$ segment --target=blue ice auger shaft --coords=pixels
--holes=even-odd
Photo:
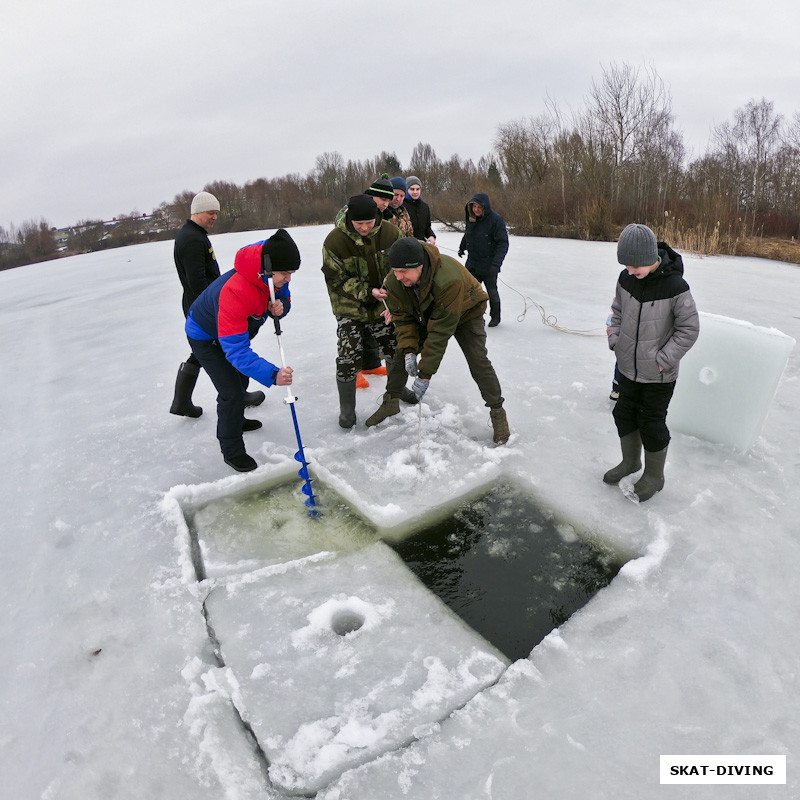
[[[308,509],[307,513],[309,517],[319,517],[321,514],[311,485],[312,481],[308,471],[308,462],[306,461],[295,409],[295,404],[298,399],[292,392],[290,387],[286,386],[287,395],[283,402],[290,406],[298,447],[294,457],[301,465],[298,475],[304,482],[302,491],[306,496],[305,505]],[[282,332],[279,319],[273,318],[280,354],[282,367],[286,366],[285,357],[281,339]],[[268,275],[268,282],[271,300],[276,300],[274,285],[271,275]]]

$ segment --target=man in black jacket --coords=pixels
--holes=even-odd
[[[218,218],[221,204],[212,193],[202,191],[194,197],[191,204],[191,216],[177,233],[174,246],[174,262],[183,289],[182,306],[185,317],[192,304],[209,285],[220,276],[220,270],[208,234]],[[202,408],[192,403],[192,393],[199,374],[200,364],[192,352],[186,361],[180,365],[176,380],[174,396],[169,412],[180,416],[199,417],[202,413]],[[245,392],[247,406],[259,405],[265,398],[264,392]]]
[[[469,252],[465,267],[477,280],[483,283],[489,298],[490,320],[487,327],[496,327],[500,321],[500,299],[497,284],[498,276],[509,246],[507,230],[503,218],[496,212],[492,210],[489,197],[483,193],[476,193],[465,206],[466,229],[459,247],[458,255],[462,258],[464,251]]]
[[[431,212],[427,203],[421,199],[421,181],[415,176],[410,176],[406,179],[407,189],[407,195],[404,203],[412,223],[414,237],[435,246],[436,238],[431,226]]]

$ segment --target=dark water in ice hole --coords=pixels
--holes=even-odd
[[[619,556],[599,543],[578,538],[571,526],[553,518],[552,514],[538,507],[533,500],[508,485],[500,485],[481,498],[464,505],[449,519],[392,546],[415,575],[469,625],[512,660],[524,657],[553,629],[564,622],[616,576],[623,563]]]

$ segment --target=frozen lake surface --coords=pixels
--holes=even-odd
[[[0,273],[2,342],[3,578],[6,612],[0,627],[6,655],[1,692],[0,797],[70,800],[113,797],[280,798],[304,786],[321,800],[549,797],[570,798],[783,798],[800,794],[795,756],[800,748],[800,709],[795,638],[800,608],[800,544],[796,514],[800,433],[797,347],[792,350],[761,428],[745,450],[673,430],[663,491],[642,506],[630,500],[630,481],[609,488],[600,478],[620,453],[608,398],[614,361],[602,334],[618,271],[614,244],[514,238],[502,273],[503,323],[489,332],[489,352],[503,387],[512,435],[506,447],[492,447],[490,421],[457,347],[449,349],[420,409],[408,407],[376,429],[362,427],[382,394],[382,378],[358,394],[359,426],[346,433],[338,427],[334,377],[335,327],[318,265],[327,226],[294,230],[304,262],[292,282],[293,308],[283,325],[287,361],[296,371],[297,414],[313,475],[369,524],[362,530],[327,528],[323,543],[297,531],[291,497],[274,510],[269,537],[256,527],[233,529],[218,518],[213,547],[193,554],[184,509],[199,510],[277,486],[297,472],[290,414],[277,393],[251,412],[265,427],[247,435],[248,450],[262,466],[251,475],[230,474],[216,448],[213,386],[202,376],[194,398],[206,411],[197,421],[168,415],[176,367],[187,355],[171,241],[97,253]],[[509,661],[412,579],[389,544],[371,539],[375,527],[388,539],[441,522],[465,501],[506,479],[581,531],[601,533],[610,546],[632,556],[609,585],[522,659]],[[756,259],[685,257],[686,275],[700,310],[799,338],[799,267]],[[659,755],[675,753],[787,754],[788,786],[658,786]],[[264,237],[257,232],[212,237],[221,266],[228,269],[237,248]],[[265,328],[253,344],[275,362],[275,337]],[[569,334],[545,325],[533,300],[561,326],[586,335]],[[460,235],[441,231],[439,242],[452,255]],[[256,749],[241,719],[247,718],[263,749]],[[257,608],[260,629],[245,619]],[[198,555],[208,573],[198,582]]]

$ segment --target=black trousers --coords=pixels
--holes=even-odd
[[[501,308],[499,291],[497,286],[498,276],[498,271],[494,269],[491,275],[478,278],[483,284],[489,297],[489,303],[490,321],[500,321],[501,313]]]
[[[667,410],[676,386],[675,381],[662,383],[636,383],[619,372],[619,397],[614,408],[613,415],[620,438],[639,430],[644,449],[651,452],[662,450],[668,445],[671,437],[666,422]]]
[[[187,337],[193,353],[209,376],[217,390],[217,436],[223,457],[229,458],[245,454],[243,435],[245,400],[245,392],[249,379],[235,368],[228,360],[218,342],[197,340]]]

